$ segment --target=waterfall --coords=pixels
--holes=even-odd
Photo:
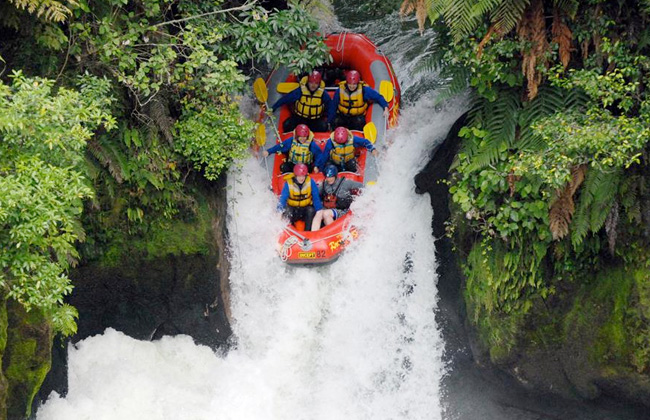
[[[229,174],[228,203],[232,271],[231,275],[234,342],[228,354],[216,354],[206,347],[195,345],[188,336],[167,337],[155,342],[138,341],[112,329],[69,347],[69,393],[63,398],[54,393],[37,412],[37,419],[244,419],[248,420],[299,419],[441,419],[440,380],[446,369],[441,361],[443,345],[434,317],[437,299],[435,264],[429,197],[415,194],[413,176],[424,166],[435,143],[441,141],[462,109],[437,109],[430,99],[422,99],[404,111],[398,128],[390,133],[390,144],[379,158],[381,173],[376,185],[368,187],[353,205],[362,234],[336,263],[322,267],[291,267],[282,263],[275,253],[276,236],[284,223],[275,209],[276,202],[261,164],[252,157]]]

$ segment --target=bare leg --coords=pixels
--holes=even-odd
[[[323,218],[323,214],[324,210],[319,210],[315,215],[313,219],[311,230],[316,231],[320,229],[322,220]]]
[[[325,226],[329,225],[334,222],[334,216],[333,211],[328,209],[329,210],[323,210],[323,217]]]

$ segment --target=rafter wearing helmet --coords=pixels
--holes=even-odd
[[[366,85],[361,79],[359,72],[355,70],[349,70],[346,74],[346,80],[340,83],[339,87],[335,93],[330,107],[328,113],[328,122],[336,126],[343,126],[355,130],[362,130],[366,122],[366,113],[370,102],[379,104],[384,109],[384,117],[388,119],[388,114],[389,110],[387,101],[380,93]]]
[[[266,157],[272,154],[280,152],[286,156],[286,160],[282,164],[280,168],[282,173],[288,173],[293,171],[294,165],[302,163],[307,165],[310,171],[318,172],[318,168],[314,166],[316,160],[322,152],[319,146],[313,141],[314,135],[307,125],[303,124],[299,124],[293,131],[293,135],[282,142],[264,151],[262,156]]]
[[[288,93],[276,101],[272,106],[274,112],[283,105],[288,104],[294,104],[292,115],[284,121],[283,126],[284,132],[292,131],[298,124],[305,124],[313,131],[322,132],[327,130],[327,123],[323,118],[331,107],[331,100],[329,95],[325,91],[325,85],[322,80],[322,76],[319,71],[313,70],[309,75],[302,77],[299,83],[299,87]]]
[[[368,140],[354,135],[350,130],[345,127],[337,127],[331,135],[326,144],[323,152],[316,161],[316,165],[322,171],[327,163],[335,166],[342,171],[357,172],[357,164],[354,149],[364,147],[376,157],[377,152],[372,143]]]

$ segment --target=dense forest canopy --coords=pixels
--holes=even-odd
[[[254,124],[240,113],[238,102],[254,72],[281,64],[300,72],[329,59],[315,20],[300,5],[268,10],[255,1],[241,2],[176,0],[120,0],[96,1],[14,0],[0,4],[0,48],[2,80],[0,87],[0,248],[0,282],[7,296],[21,303],[25,308],[42,310],[58,330],[68,335],[75,331],[76,311],[62,300],[72,287],[66,271],[81,258],[106,257],[109,245],[163,230],[170,219],[192,218],[198,207],[193,179],[214,180],[237,159],[246,154]]]

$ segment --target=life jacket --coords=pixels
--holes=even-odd
[[[363,98],[363,90],[364,82],[360,81],[355,91],[351,92],[347,89],[347,82],[345,80],[339,84],[339,94],[340,98],[338,106],[338,112],[344,115],[355,116],[363,115],[366,112],[368,105]]]
[[[324,194],[323,199],[323,206],[328,209],[336,208],[337,200],[337,194],[339,189],[343,182],[343,178],[339,178],[335,184],[330,186],[327,182],[328,181],[324,181],[323,190]],[[330,190],[330,193],[326,193],[326,189]]]
[[[291,148],[288,153],[289,161],[295,164],[302,163],[309,165],[313,162],[313,155],[310,150],[310,146],[314,138],[314,134],[310,131],[308,138],[304,143],[300,143],[296,136],[294,130],[294,137]]]
[[[287,180],[289,191],[289,196],[287,200],[287,205],[295,207],[304,207],[312,205],[311,178],[307,175],[304,182],[302,185],[297,182],[295,175],[291,174]]]
[[[301,96],[299,100],[295,102],[294,113],[299,116],[310,119],[315,119],[319,118],[323,115],[324,111],[323,95],[325,94],[325,84],[322,80],[319,87],[314,93],[310,91],[307,85],[307,75],[300,80]]]
[[[334,141],[334,132],[330,136],[330,140],[332,143],[333,147],[330,153],[330,158],[335,164],[340,165],[351,160],[355,157],[355,148],[353,142],[353,136],[349,131],[348,139],[346,143],[340,144]]]

